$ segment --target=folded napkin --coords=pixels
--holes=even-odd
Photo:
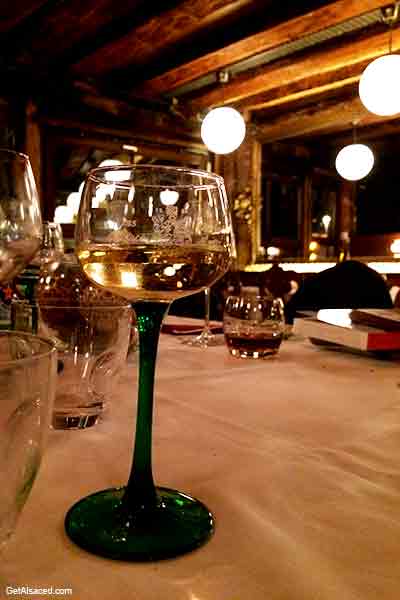
[[[161,332],[174,335],[193,335],[200,334],[204,327],[204,321],[196,319],[179,317],[168,316],[163,323]],[[213,320],[210,324],[210,330],[214,333],[222,333],[223,331],[222,323]]]

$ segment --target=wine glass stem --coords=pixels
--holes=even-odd
[[[204,328],[207,332],[209,331],[210,319],[210,288],[206,287],[204,291],[205,293],[205,319]]]
[[[130,510],[151,509],[157,502],[157,496],[152,473],[152,425],[154,380],[158,342],[163,318],[168,308],[168,303],[162,302],[143,302],[134,303],[139,337],[139,379],[137,417],[134,452],[132,468],[124,497],[124,503]]]

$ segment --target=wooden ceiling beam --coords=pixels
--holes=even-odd
[[[252,4],[254,0],[203,0],[183,0],[178,6],[150,19],[143,24],[133,29],[127,34],[114,41],[107,44],[86,57],[72,67],[73,72],[79,76],[89,76],[93,77],[105,75],[111,71],[134,65],[143,65],[160,55],[165,48],[169,47],[223,19],[229,15]]]
[[[21,23],[25,19],[33,14],[38,9],[42,7],[48,0],[20,0],[6,1],[8,0],[0,2],[0,32],[1,34],[5,33]]]
[[[268,123],[256,125],[256,135],[259,140],[265,143],[269,142],[308,136],[324,135],[352,129],[354,123],[360,128],[390,121],[399,120],[399,116],[385,117],[380,117],[367,111],[357,96],[341,102],[335,102],[327,106],[320,104],[298,111],[283,115]]]
[[[96,43],[101,39],[103,30],[123,19],[131,18],[135,13],[142,9],[145,0],[125,0],[119,3],[111,0],[69,0],[66,2],[57,2],[49,5],[37,21],[34,27],[27,27],[23,34],[24,43],[15,43],[14,60],[17,65],[34,66],[44,69],[62,54],[83,41],[92,40]]]
[[[56,130],[63,130],[79,132],[83,139],[84,135],[89,134],[116,138],[120,140],[116,142],[122,149],[122,144],[130,143],[137,144],[144,142],[156,144],[176,146],[184,147],[188,151],[192,151],[207,154],[207,149],[201,142],[194,140],[189,140],[172,135],[172,131],[164,128],[157,133],[156,131],[149,132],[149,130],[140,126],[129,125],[124,128],[108,127],[98,125],[92,123],[75,120],[68,118],[58,118],[50,116],[41,115],[40,120],[41,123]]]
[[[184,64],[146,82],[136,90],[145,96],[152,97],[169,92],[207,74],[224,69],[235,63],[287,43],[292,42],[306,36],[388,5],[388,0],[339,0],[321,8],[266,29],[265,30]]]
[[[357,129],[357,140],[360,142],[379,142],[389,136],[397,135],[397,138],[400,132],[400,119],[398,118],[390,121],[376,123]],[[337,147],[343,146],[352,142],[352,132],[339,132],[337,136],[331,137],[325,141],[330,145]]]
[[[292,103],[329,93],[350,87],[354,87],[359,81],[362,71],[369,62],[368,60],[360,64],[335,71],[319,74],[304,80],[297,81],[273,90],[250,97],[240,102],[238,106],[241,110],[250,112],[254,111],[258,114],[264,110],[279,107],[288,106]]]
[[[293,59],[283,64],[277,64],[250,72],[236,78],[229,83],[220,86],[193,99],[190,103],[190,108],[194,113],[218,105],[238,103],[257,94],[270,92],[295,83],[306,89],[310,80],[323,74],[334,73],[349,67],[355,68],[359,65],[359,74],[365,62],[388,52],[389,34],[385,32],[351,42],[347,41],[335,47],[312,52],[305,58]],[[400,48],[400,29],[395,29],[393,33],[392,51],[397,52]]]

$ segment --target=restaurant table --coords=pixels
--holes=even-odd
[[[184,346],[180,337],[162,334],[160,342],[155,403],[153,460],[156,483],[181,490],[201,499],[215,515],[216,527],[213,537],[202,548],[176,559],[147,563],[127,563],[96,557],[75,546],[64,533],[63,522],[66,511],[75,501],[94,491],[126,483],[133,444],[137,378],[135,359],[126,364],[108,413],[98,425],[88,430],[51,432],[43,464],[13,538],[2,557],[0,595],[7,599],[6,586],[72,588],[71,599],[86,600],[399,600],[400,589],[400,362],[318,348],[306,340],[293,338],[284,342],[277,357],[263,361],[232,358],[224,345],[203,349]],[[14,598],[34,597],[14,594]]]

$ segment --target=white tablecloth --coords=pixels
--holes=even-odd
[[[7,598],[6,586],[73,588],[73,600],[396,600],[400,599],[400,364],[313,347],[308,341],[286,340],[277,358],[263,362],[231,358],[224,346],[203,350],[184,346],[178,337],[162,335],[157,376],[154,433],[154,472],[157,483],[185,491],[204,501],[216,517],[216,530],[212,539],[200,549],[179,559],[141,564],[117,562],[92,556],[72,544],[63,531],[63,517],[71,504],[92,491],[125,483],[130,468],[136,397],[135,363],[127,366],[113,400],[111,410],[103,422],[88,431],[52,432],[41,470],[19,522],[16,535],[1,559],[0,598]]]

